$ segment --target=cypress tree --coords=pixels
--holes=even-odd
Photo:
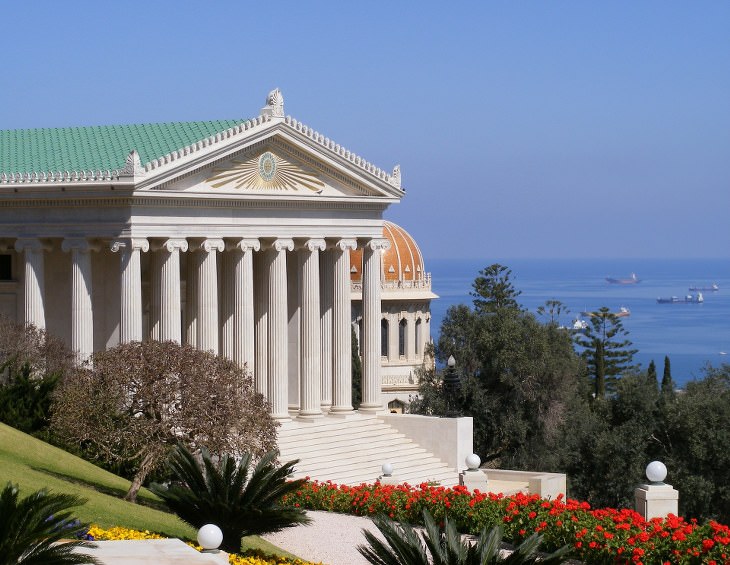
[[[651,361],[648,367],[647,373],[647,377],[649,381],[651,381],[658,389],[658,379],[656,370],[656,366],[654,360]]]
[[[661,384],[661,390],[662,394],[667,395],[674,395],[674,385],[673,380],[671,375],[670,360],[668,356],[665,356],[664,365],[663,376]]]

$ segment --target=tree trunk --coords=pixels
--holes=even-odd
[[[154,452],[148,452],[145,456],[140,464],[139,468],[132,481],[129,489],[124,499],[131,502],[136,503],[137,494],[147,476],[154,466],[155,460],[155,456]]]

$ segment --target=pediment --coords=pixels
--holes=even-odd
[[[280,136],[276,135],[238,149],[234,148],[211,163],[178,171],[162,182],[151,185],[147,190],[220,195],[242,197],[251,196],[276,198],[287,197],[383,197],[383,193],[359,180],[356,175],[350,175],[334,167],[314,151],[310,151],[308,147],[297,146]]]

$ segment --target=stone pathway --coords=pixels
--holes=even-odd
[[[181,565],[185,564],[196,565],[228,565],[227,553],[220,553],[216,555],[200,553],[179,539],[162,539],[157,540],[102,541],[96,542],[97,548],[79,550],[76,552],[92,555],[105,565]]]

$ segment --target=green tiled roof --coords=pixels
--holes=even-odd
[[[217,120],[215,121],[177,122],[129,125],[5,130],[0,130],[0,173],[18,173],[95,170],[110,170],[122,168],[130,151],[136,149],[143,164],[235,126],[245,120]]]

